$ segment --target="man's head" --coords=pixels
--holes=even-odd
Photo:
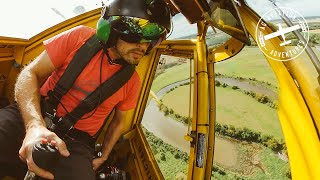
[[[144,54],[149,53],[151,49],[162,42],[171,29],[171,16],[169,7],[164,0],[113,0],[110,5],[104,8],[102,15],[97,24],[97,35],[101,42],[105,44],[108,47],[115,49],[121,58],[132,64],[137,64]]]
[[[142,57],[145,55],[150,43],[129,43],[120,39],[119,38],[115,46],[111,50],[117,58],[121,58],[130,64],[134,64],[137,65]]]

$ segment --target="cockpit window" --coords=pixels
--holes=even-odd
[[[167,35],[169,36],[168,38],[169,40],[176,39],[196,39],[197,37],[197,28],[196,24],[190,24],[184,16],[180,13],[175,15],[172,20],[173,26],[171,34]]]
[[[300,45],[299,42],[304,42],[303,50],[297,51],[297,55],[293,54],[291,60],[296,60],[296,63],[302,63],[297,59],[303,59],[303,62],[308,62],[309,65],[306,66],[310,68],[309,74],[315,77],[313,81],[317,82],[316,77],[319,76],[319,73],[312,74],[313,70],[314,67],[317,72],[320,72],[319,62],[320,42],[320,21],[318,8],[320,4],[320,2],[315,2],[310,0],[300,1],[294,0],[289,2],[284,0],[278,0],[274,1],[264,0],[258,2],[253,0],[246,0],[246,4],[256,12],[269,26],[275,33],[267,35],[267,36],[263,38],[271,37],[279,37],[283,43],[279,45],[287,48],[289,53],[294,52],[290,50]],[[298,37],[294,32],[294,27],[297,27],[299,33],[302,37]],[[279,15],[282,12],[287,18],[287,20],[283,17]],[[279,12],[277,13],[271,13],[273,12]],[[308,44],[308,47],[305,45]]]
[[[39,33],[59,23],[76,16],[100,7],[102,4],[102,0],[70,0],[66,1],[62,0],[43,0],[13,1],[9,1],[2,2],[0,6],[0,19],[1,25],[0,32],[0,36],[8,37],[12,37],[25,39],[29,39]]]
[[[258,1],[254,0],[245,0],[245,3],[251,8],[259,15],[261,16],[268,11],[273,8],[274,8],[273,3],[274,1],[278,7],[292,8],[293,9],[297,11],[305,17],[315,16],[319,16],[319,11],[320,1],[308,0],[300,1],[302,0],[289,0],[291,1],[283,0],[271,0],[260,0]]]
[[[209,4],[211,13],[210,16],[213,21],[215,27],[221,30],[239,40],[249,45],[250,43],[249,37],[247,32],[245,28],[244,27],[242,20],[236,7],[240,5],[240,4],[232,0],[220,1],[215,0],[211,0],[207,3]]]

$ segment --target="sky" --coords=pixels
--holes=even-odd
[[[84,7],[87,11],[101,7],[101,0],[0,0],[0,36],[16,37],[28,39],[37,33],[63,21],[65,19],[62,17],[71,18],[78,14],[74,11],[75,7],[80,5]],[[57,11],[61,12],[62,16],[58,15]]]
[[[293,9],[301,14],[305,17],[310,16],[320,16],[320,1],[318,0],[276,0],[278,7],[287,7]],[[260,12],[264,14],[266,11],[270,10],[269,1],[265,0],[246,0],[246,1],[249,5],[250,6],[256,9],[258,9],[258,13]]]
[[[303,16],[305,17],[312,16],[320,16],[320,0],[276,0],[278,7],[287,7],[292,9],[299,13]],[[195,34],[196,32],[196,25],[194,24],[192,25],[188,24],[186,18],[180,14],[176,15],[173,19],[174,26],[174,30],[169,39],[173,39],[173,38],[186,36],[190,34]],[[254,8],[257,13],[261,16],[267,12],[271,9],[274,8],[270,2],[266,0],[246,0],[249,6]]]
[[[40,32],[64,20],[64,17],[69,18],[76,16],[75,7],[80,5],[87,11],[101,7],[101,0],[0,0],[0,19],[1,25],[0,32],[0,36],[17,37],[27,39]],[[289,7],[301,13],[304,17],[309,16],[320,16],[320,0],[278,0],[278,6]],[[182,37],[196,32],[196,24],[189,24],[184,16],[180,14],[173,17],[174,30],[168,39],[179,37]],[[255,9],[255,11],[261,15],[263,14],[271,8],[270,3],[266,0],[247,0],[248,4]],[[107,2],[107,0],[102,1]]]

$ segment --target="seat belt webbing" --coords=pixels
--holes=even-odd
[[[122,66],[122,68],[118,71],[110,78],[104,82],[92,92],[83,100],[79,104],[79,105],[70,112],[63,117],[63,121],[60,122],[60,118],[56,118],[58,127],[56,132],[59,137],[63,137],[83,115],[93,110],[121,88],[132,76],[135,70],[135,65],[126,64]],[[66,94],[82,71],[96,53],[100,51],[102,47],[96,35],[94,35],[83,45],[78,50],[61,77],[53,90],[48,92],[49,99],[47,99],[47,102],[49,110],[55,110],[60,102],[62,96]]]
[[[50,102],[54,109],[56,109],[63,95],[65,95],[72,86],[76,80],[77,78],[85,67],[90,61],[94,55],[102,49],[102,47],[96,35],[94,35],[88,40],[87,40],[85,44],[81,46],[67,67],[65,71],[59,80],[56,84],[54,89],[48,94],[52,93],[52,97]]]

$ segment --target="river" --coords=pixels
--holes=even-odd
[[[142,122],[142,125],[149,131],[161,139],[165,142],[185,152],[189,153],[190,147],[190,143],[184,140],[184,137],[187,133],[187,126],[169,117],[165,116],[163,112],[160,111],[156,102],[152,99],[149,103],[145,110]],[[236,146],[231,142],[225,139],[216,136],[215,143],[214,161],[221,165],[225,167],[231,167],[236,165],[238,157]],[[216,79],[231,86],[235,85],[244,90],[251,91],[258,93],[265,94],[273,98],[276,98],[276,93],[264,87],[258,86],[245,81],[239,81],[235,79],[223,77],[216,78]],[[184,80],[169,85],[161,89],[160,91],[155,94],[160,99],[172,88],[184,83],[189,82],[189,80]]]

